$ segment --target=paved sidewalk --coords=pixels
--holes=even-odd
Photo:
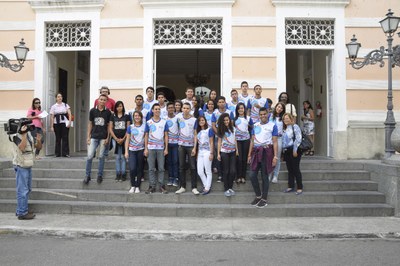
[[[392,217],[348,217],[308,218],[302,217],[294,218],[192,218],[142,217],[83,215],[66,215],[38,214],[34,220],[26,221],[21,221],[16,218],[13,213],[0,213],[0,234],[34,235],[73,238],[126,239],[145,240],[268,240],[293,239],[327,239],[338,238],[342,239],[365,238],[400,239],[400,218]]]

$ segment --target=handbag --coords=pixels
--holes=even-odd
[[[299,151],[304,152],[313,148],[313,144],[308,136],[302,131],[302,137],[301,142],[298,148]],[[294,128],[292,125],[293,133],[293,142],[295,141],[295,137]]]

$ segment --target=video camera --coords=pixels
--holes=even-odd
[[[22,134],[35,129],[35,127],[32,123],[32,121],[27,118],[21,118],[19,119],[10,119],[7,121],[9,122],[4,124],[4,130],[8,133],[6,134],[10,135],[18,133]],[[27,128],[26,131],[21,131],[21,129],[25,124]]]

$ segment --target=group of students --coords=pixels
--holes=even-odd
[[[272,112],[271,106],[272,101],[261,96],[262,88],[258,84],[254,88],[254,96],[248,94],[248,84],[244,81],[241,85],[241,94],[236,90],[231,91],[232,99],[228,101],[222,96],[217,97],[216,91],[211,91],[208,100],[203,106],[199,98],[194,95],[194,90],[191,86],[186,89],[186,99],[166,103],[165,96],[161,91],[154,100],[154,90],[151,86],[146,89],[146,100],[141,94],[135,97],[136,108],[126,113],[122,100],[116,102],[112,113],[106,106],[108,95],[101,94],[96,107],[91,109],[89,117],[88,140],[88,156],[84,183],[89,184],[92,160],[97,146],[101,147],[99,154],[100,161],[97,182],[101,183],[103,179],[104,155],[110,135],[114,143],[116,158],[116,180],[125,181],[126,161],[128,159],[131,187],[128,193],[140,193],[140,187],[144,174],[145,157],[147,160],[149,175],[149,186],[145,192],[149,194],[156,192],[168,193],[166,186],[177,186],[176,194],[185,193],[187,188],[186,171],[189,165],[192,194],[208,195],[212,188],[212,169],[218,176],[217,182],[224,182],[224,195],[228,197],[235,195],[233,183],[246,183],[247,164],[251,169],[250,178],[256,197],[251,204],[260,208],[267,206],[269,182],[278,183],[281,153],[283,150],[289,173],[288,189],[283,192],[294,191],[294,178],[297,184],[296,194],[302,194],[301,174],[299,167],[301,154],[296,151],[301,141],[301,132],[298,126],[294,124],[295,118],[292,114],[285,112],[287,103],[278,102]],[[202,189],[197,188],[197,174],[202,182]],[[168,180],[164,180],[165,164],[168,168]],[[262,175],[262,182],[260,185],[257,175],[260,170]],[[296,112],[291,105],[291,113]]]

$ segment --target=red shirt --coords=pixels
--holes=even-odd
[[[108,98],[108,99],[105,105],[107,109],[108,109],[113,112],[114,112],[115,102],[112,98]],[[95,109],[97,107],[98,103],[98,99],[96,99],[94,105]]]

